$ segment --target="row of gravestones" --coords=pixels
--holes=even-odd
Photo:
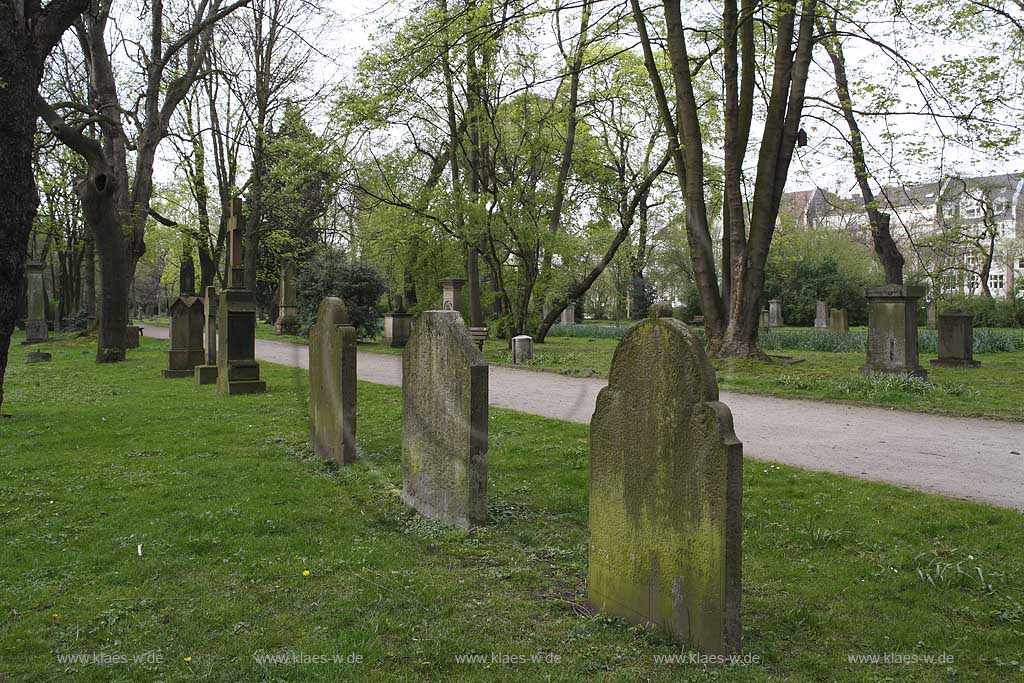
[[[719,401],[716,379],[698,337],[678,320],[654,317],[631,328],[616,348],[608,386],[600,393],[591,424],[590,450],[588,599],[593,609],[661,630],[705,653],[737,652],[740,642],[742,446],[735,436],[729,409]],[[422,515],[462,528],[486,524],[488,512],[488,366],[457,311],[426,311],[419,316],[403,353],[402,500]],[[309,339],[310,397],[310,445],[320,458],[345,466],[356,459],[356,338],[341,299],[323,299]]]
[[[242,253],[244,217],[244,204],[238,196],[232,200],[228,221],[227,240],[228,287],[218,292],[214,287],[207,287],[204,299],[185,292],[170,306],[170,348],[168,354],[168,368],[162,372],[165,378],[194,377],[198,384],[216,384],[219,391],[226,394],[261,393],[266,390],[266,383],[260,379],[260,368],[255,359],[256,304],[253,292],[245,288],[245,273]]]

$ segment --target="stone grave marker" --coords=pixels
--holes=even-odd
[[[827,303],[823,301],[816,301],[816,307],[815,320],[814,325],[816,329],[825,329],[828,327],[829,307]]]
[[[356,330],[349,322],[344,302],[338,297],[325,297],[318,306],[316,322],[309,330],[310,416],[310,446],[323,461],[332,461],[340,465],[351,464],[356,458],[356,379],[357,363]]]
[[[176,299],[169,309],[170,319],[170,349],[168,353],[168,368],[162,371],[163,378],[176,378],[194,376],[196,366],[202,364],[204,359],[203,338],[204,307],[202,300],[195,296],[183,294]]]
[[[725,654],[736,652],[740,646],[742,511],[742,443],[735,437],[730,409],[720,401],[715,375],[696,334],[679,321],[668,318],[646,319],[629,330],[615,350],[608,385],[600,392],[591,424],[590,440],[588,601],[593,608],[637,624],[654,627],[704,653]]]
[[[925,293],[923,286],[885,285],[866,288],[865,293],[868,302],[869,322],[866,363],[861,369],[862,374],[892,373],[905,374],[925,378],[928,372],[920,366],[918,354],[918,301]]]
[[[520,364],[525,361],[533,359],[533,339],[527,335],[517,335],[512,338],[512,360],[513,364]]]
[[[27,302],[28,306],[25,326],[26,338],[22,343],[29,344],[47,341],[48,337],[48,325],[46,313],[47,306],[44,277],[45,267],[43,263],[38,261],[28,261],[25,266]]]
[[[952,367],[971,368],[980,366],[980,361],[973,360],[973,315],[959,311],[948,311],[937,316],[937,330],[938,340],[937,344],[938,358],[931,360],[931,365],[939,367]]]
[[[403,348],[407,343],[412,332],[413,320],[414,316],[406,311],[404,305],[404,298],[400,295],[396,295],[393,300],[392,310],[384,319],[384,332],[381,342],[382,346],[398,348]]]
[[[846,309],[840,309],[834,308],[830,310],[828,330],[832,332],[845,334],[849,332],[848,319],[848,313]]]
[[[427,311],[420,315],[403,354],[402,499],[423,515],[463,528],[485,524],[487,515],[488,367],[456,311]]]
[[[205,296],[204,301],[205,309],[204,313],[205,355],[204,363],[195,367],[195,382],[201,385],[216,384],[218,371],[217,362],[217,315],[219,303],[219,298],[216,288],[208,285],[205,289]]]
[[[769,328],[782,327],[784,324],[782,310],[782,300],[769,300]]]
[[[279,281],[279,303],[278,316],[274,326],[277,335],[293,335],[298,334],[300,326],[298,316],[297,298],[294,266],[290,260],[285,259],[282,263]]]

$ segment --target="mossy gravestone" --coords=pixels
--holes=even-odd
[[[730,409],[718,400],[717,382],[698,337],[679,321],[660,317],[639,323],[626,334],[615,351],[608,386],[600,392],[590,428],[589,526],[590,530],[588,597],[592,607],[634,623],[654,627],[706,654],[736,653],[740,646],[742,446],[734,434]]]
[[[349,324],[346,308],[342,300],[333,296],[322,299],[318,308],[316,322],[309,331],[310,410],[310,443],[313,450],[322,460],[335,462],[340,465],[351,464],[356,458],[356,363],[357,353],[355,328]]]
[[[458,313],[454,311],[426,311],[418,318],[403,355],[402,499],[422,514],[464,528],[485,524],[487,515],[488,367]]]

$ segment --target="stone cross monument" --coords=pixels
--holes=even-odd
[[[260,393],[266,390],[266,383],[260,380],[260,368],[255,359],[256,306],[253,292],[245,289],[245,271],[242,251],[244,223],[244,204],[239,196],[232,200],[228,229],[228,288],[219,293],[217,317],[217,390],[225,394]]]

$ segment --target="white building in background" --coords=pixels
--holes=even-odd
[[[976,270],[991,247],[994,256],[987,282],[993,297],[1003,298],[1013,291],[1015,282],[1024,282],[1024,174],[1016,173],[972,178],[948,177],[939,182],[881,188],[878,193],[879,210],[891,215],[891,230],[909,264],[936,274],[935,279],[944,291],[978,293],[981,289]],[[846,197],[820,189],[786,193],[783,197],[779,219],[799,229],[824,228],[849,230],[859,240],[870,245],[870,229],[859,192]],[[952,234],[962,236],[960,240],[949,239]]]

